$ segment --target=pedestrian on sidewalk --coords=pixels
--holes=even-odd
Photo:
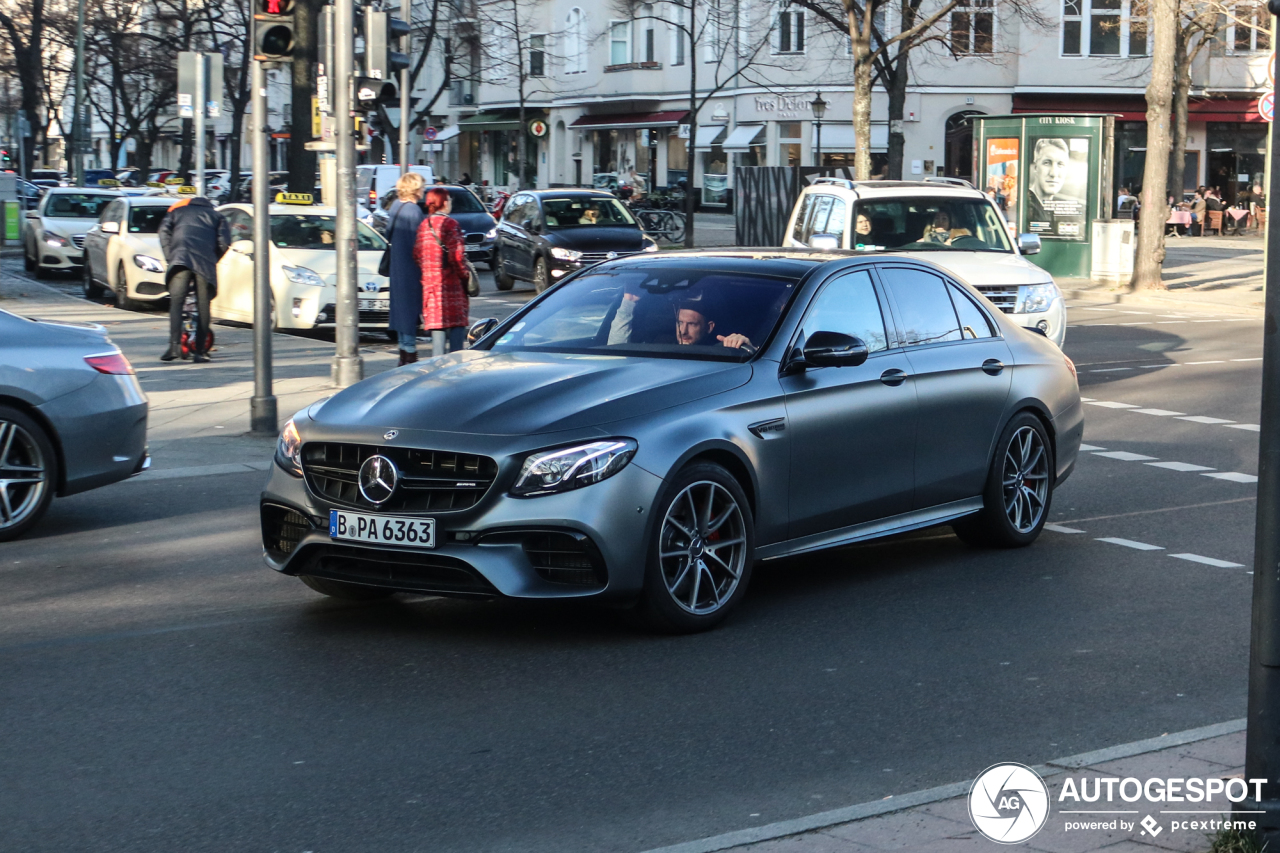
[[[181,342],[184,304],[193,287],[198,310],[196,338],[192,343],[193,362],[204,363],[210,360],[206,348],[209,332],[209,303],[217,294],[217,263],[230,245],[230,229],[226,219],[206,197],[194,197],[177,202],[170,207],[159,227],[159,241],[167,263],[166,284],[169,294],[170,329],[168,350],[161,356],[161,361],[172,361],[182,356]],[[263,257],[258,262],[266,263],[267,258]]]
[[[414,252],[422,273],[423,325],[432,332],[433,355],[444,355],[446,338],[451,352],[463,349],[465,330],[469,314],[469,300],[465,289],[469,276],[466,263],[464,243],[459,224],[447,215],[451,210],[451,197],[446,189],[434,187],[425,196],[426,217],[419,228]]]
[[[390,208],[386,236],[390,244],[390,283],[388,328],[395,333],[398,342],[400,366],[418,361],[416,338],[423,307],[422,273],[416,255],[416,244],[419,228],[424,218],[422,203],[426,180],[418,172],[408,172],[400,177],[395,186],[397,199]]]

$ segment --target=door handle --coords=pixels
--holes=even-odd
[[[890,386],[899,386],[909,377],[903,370],[897,369],[890,369],[883,372],[879,380],[884,384]]]
[[[1004,368],[1004,364],[997,359],[988,359],[982,363],[982,370],[989,375],[995,376],[1000,374]]]

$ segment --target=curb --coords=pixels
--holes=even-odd
[[[713,853],[745,845],[776,839],[901,811],[950,799],[967,794],[973,781],[964,781],[946,785],[806,816],[649,850],[643,853]],[[1071,770],[1128,757],[1147,754],[1246,730],[1246,718],[1226,722],[1051,760],[1032,769],[1044,777],[1056,776]]]
[[[1117,304],[1171,304],[1196,307],[1212,307],[1228,309],[1249,313],[1262,313],[1264,309],[1261,303],[1256,306],[1198,299],[1182,298],[1174,291],[1136,293],[1107,291],[1087,289],[1065,289],[1061,291],[1066,299],[1081,300]]]

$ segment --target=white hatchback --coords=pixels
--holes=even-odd
[[[987,195],[961,182],[852,181],[820,177],[802,191],[789,219],[783,246],[899,252],[936,263],[972,285],[1015,323],[1042,333],[1061,347],[1065,341],[1066,311],[1063,297],[1049,273],[1024,258],[1041,250],[1038,235],[1022,235],[1015,240],[1006,219]]]

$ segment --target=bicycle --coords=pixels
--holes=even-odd
[[[684,214],[679,212],[661,209],[642,208],[633,211],[643,230],[655,239],[664,240],[672,244],[684,242],[686,224]]]
[[[182,314],[182,333],[180,343],[182,360],[190,359],[195,353],[194,342],[197,336],[198,322],[198,304],[194,285],[189,291],[183,305]],[[207,332],[204,350],[206,354],[213,351],[215,342],[214,330],[210,327]]]

